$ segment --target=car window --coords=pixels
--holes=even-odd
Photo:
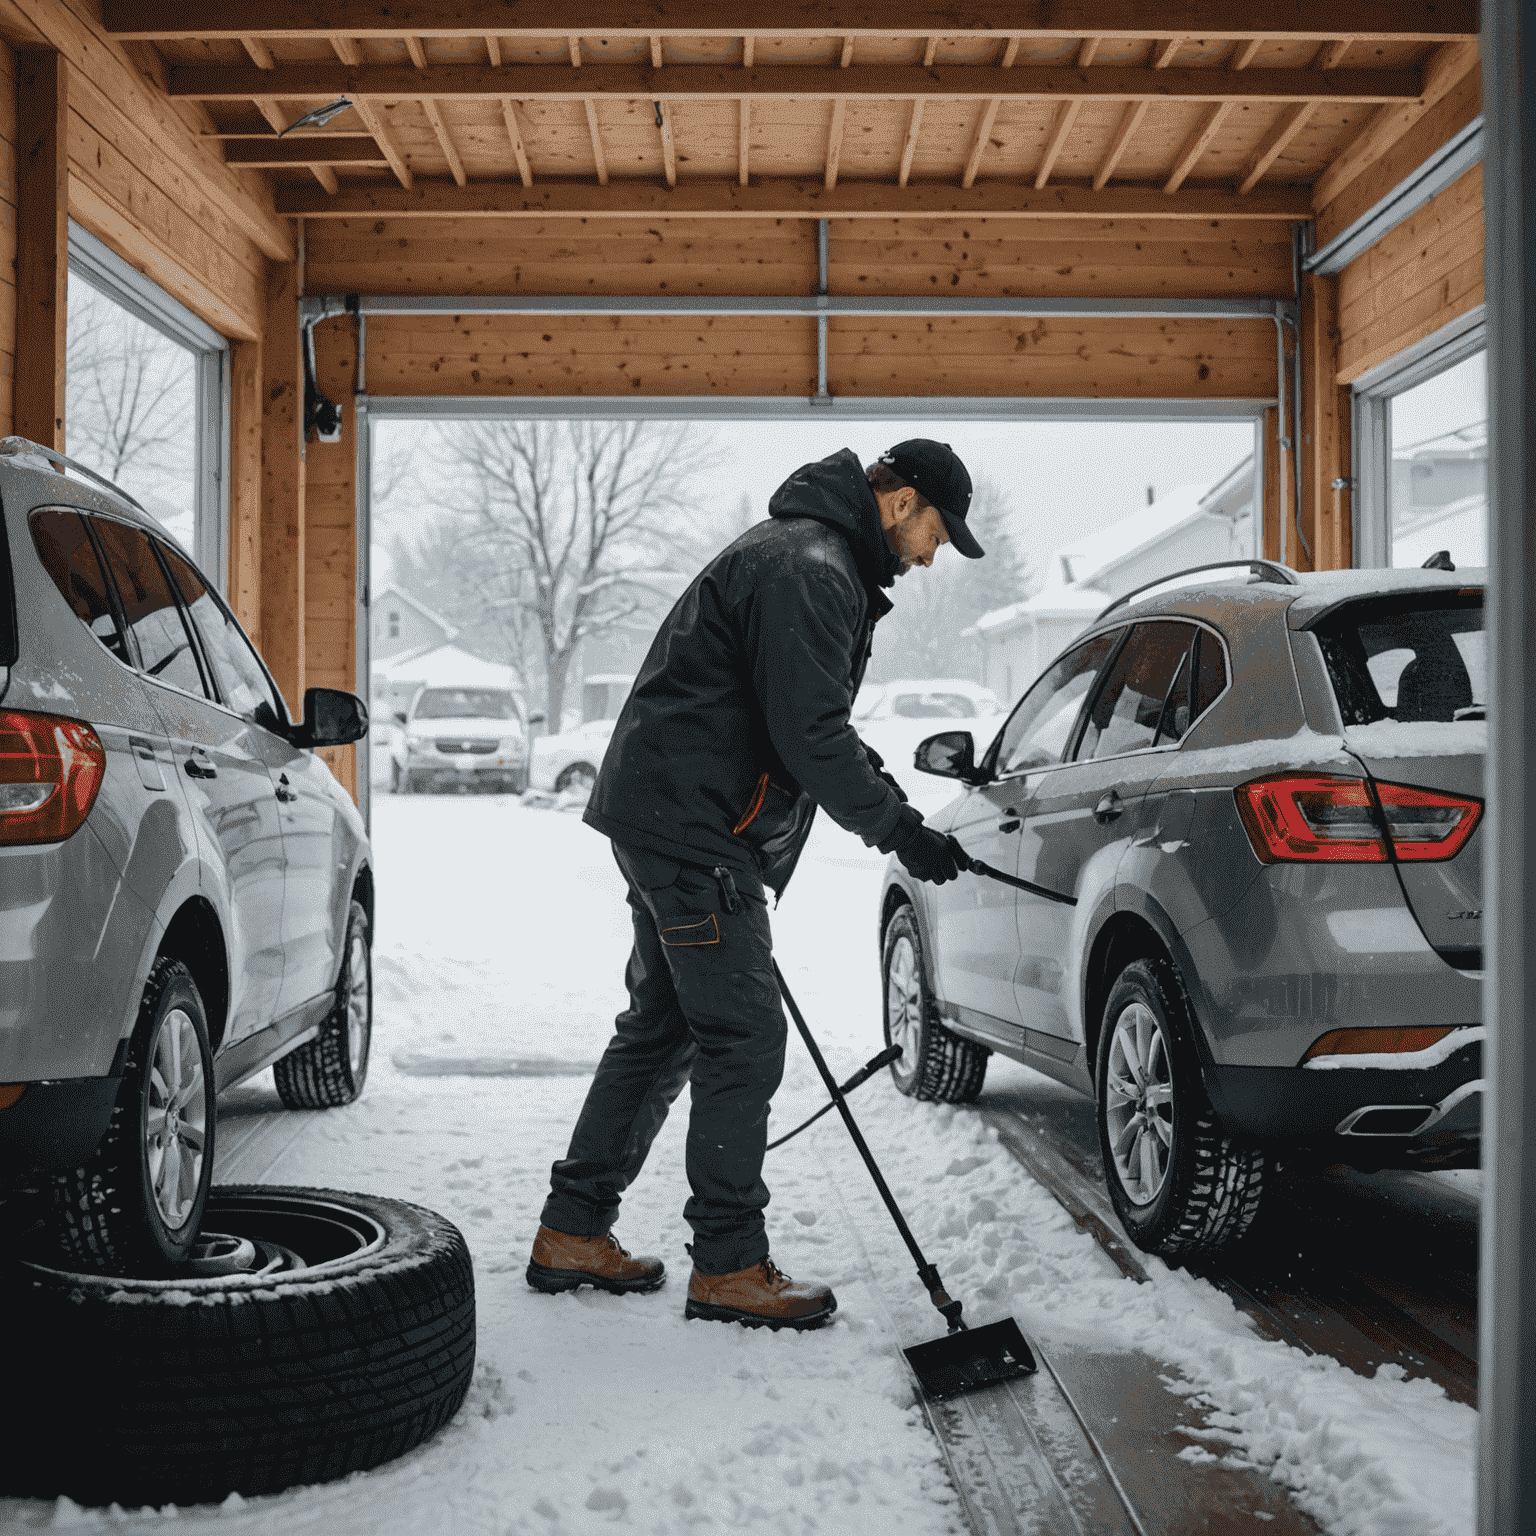
[[[1198,720],[1226,689],[1229,681],[1225,654],[1221,642],[1210,631],[1201,631],[1197,645],[1194,672],[1196,682],[1191,721]]]
[[[1154,746],[1164,714],[1164,707],[1178,675],[1186,669],[1196,630],[1192,625],[1167,621],[1138,624],[1115,660],[1091,706],[1076,755],[1081,760],[1114,756]]]
[[[1112,653],[1124,631],[1114,631],[1081,645],[1057,661],[1024,696],[1003,729],[997,752],[994,772],[1003,775],[1059,762],[1066,748],[1084,698],[1108,656]]]
[[[500,720],[511,720],[517,718],[511,691],[485,688],[433,687],[424,690],[418,698],[413,711],[414,719],[482,718]]]
[[[134,665],[98,558],[80,514],[62,509],[49,509],[36,512],[31,519],[32,534],[41,562],[74,613],[104,647],[124,665]]]
[[[963,695],[949,692],[898,693],[892,705],[892,713],[899,718],[976,718],[977,710],[974,701]]]
[[[188,610],[215,674],[215,681],[223,701],[233,712],[270,730],[281,731],[282,720],[275,706],[273,689],[260,662],[235,619],[209,589],[195,569],[177,553],[162,545],[160,550]]]
[[[1354,725],[1389,719],[1404,722],[1453,721],[1459,713],[1483,709],[1486,703],[1485,633],[1482,593],[1459,594],[1430,593],[1350,603],[1329,616],[1315,627],[1345,725]]]
[[[197,655],[180,609],[147,534],[112,520],[96,517],[91,521],[97,531],[128,627],[136,643],[142,669],[146,675],[200,697],[211,697],[204,683]]]

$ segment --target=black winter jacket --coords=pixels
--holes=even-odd
[[[874,623],[892,606],[879,588],[891,585],[899,566],[881,531],[878,506],[855,454],[846,449],[797,471],[773,494],[769,519],[752,527],[703,569],[663,622],[614,729],[584,820],[615,841],[694,863],[760,871],[765,883],[782,892],[804,845],[817,805],[872,846],[895,831],[901,801],[872,769],[848,717],[870,653]]]

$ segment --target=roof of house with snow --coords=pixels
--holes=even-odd
[[[374,672],[387,683],[433,686],[474,686],[515,688],[515,675],[511,667],[486,661],[454,645],[448,644],[388,658],[375,666]]]
[[[391,601],[396,601],[410,607],[420,616],[438,628],[443,634],[445,641],[451,641],[458,633],[458,628],[424,604],[399,587],[391,585],[372,595],[369,606],[377,608]]]

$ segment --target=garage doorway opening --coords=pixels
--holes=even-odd
[[[428,402],[366,399],[359,418],[360,590],[357,666],[375,724],[359,774],[359,794],[532,791],[567,806],[580,799],[658,624],[701,566],[767,511],[771,494],[797,466],[848,447],[866,464],[903,437],[931,434],[953,445],[977,483],[973,517],[990,557],[977,565],[947,554],[897,587],[856,711],[869,729],[902,739],[943,727],[923,722],[965,716],[988,736],[1011,701],[1112,596],[1185,566],[1261,553],[1262,402],[1121,402],[911,401],[850,415],[790,402],[731,408],[731,402],[622,402],[626,415],[560,414],[541,401],[493,402],[456,414]]]

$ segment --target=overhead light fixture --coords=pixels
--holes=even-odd
[[[324,106],[309,111],[280,131],[277,137],[283,137],[302,127],[313,125],[321,128],[354,104],[350,99],[343,96]]]

